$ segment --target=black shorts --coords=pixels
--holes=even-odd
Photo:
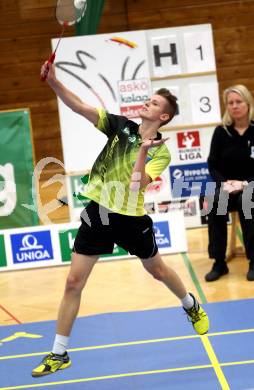
[[[153,229],[153,221],[148,215],[140,216],[128,216],[112,212],[99,205],[92,200],[86,207],[81,214],[81,219],[82,223],[79,229],[74,243],[73,252],[86,255],[96,255],[109,254],[113,252],[114,244],[118,245],[127,251],[131,254],[143,259],[149,258],[155,256],[158,250]]]

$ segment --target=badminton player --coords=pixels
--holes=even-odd
[[[146,213],[144,209],[144,191],[147,185],[160,175],[168,165],[170,161],[170,154],[158,129],[170,121],[177,112],[177,99],[168,90],[163,88],[159,90],[145,103],[140,111],[141,124],[139,125],[123,116],[116,115],[107,113],[104,109],[97,109],[82,101],[56,79],[54,68],[51,64],[43,64],[41,71],[42,77],[48,65],[47,82],[57,95],[68,107],[94,124],[96,128],[107,136],[107,143],[95,162],[91,170],[90,179],[85,195],[91,200],[81,214],[81,224],[74,243],[71,265],[58,315],[56,336],[51,351],[32,372],[32,376],[39,377],[69,367],[71,363],[67,350],[71,330],[79,310],[81,295],[91,272],[100,255],[112,252],[115,243],[140,259],[144,267],[154,278],[163,283],[172,293],[178,297],[184,309],[196,332],[201,335],[207,333],[209,326],[209,321],[207,315],[194,296],[186,291],[185,287],[176,272],[164,263],[158,251],[155,239],[152,220]]]

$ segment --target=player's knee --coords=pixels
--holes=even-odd
[[[72,275],[70,275],[67,277],[65,291],[67,293],[77,293],[81,291],[82,289],[82,285],[81,281],[79,277]]]
[[[159,281],[162,281],[164,278],[164,273],[162,267],[158,266],[159,267],[146,268],[149,273],[153,276],[153,278]]]

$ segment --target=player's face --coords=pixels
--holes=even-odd
[[[150,99],[145,102],[141,109],[139,113],[141,118],[153,121],[160,121],[162,122],[169,119],[170,116],[168,112],[168,103],[166,99],[163,96],[155,94]]]
[[[247,119],[248,121],[248,115],[249,109],[248,105],[238,93],[234,92],[229,92],[227,96],[227,108],[230,115],[234,121],[236,120]]]

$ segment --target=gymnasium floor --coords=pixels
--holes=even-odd
[[[90,390],[132,390],[201,389],[214,390],[222,388],[236,390],[254,388],[253,370],[254,366],[254,330],[253,325],[254,299],[214,303],[204,305],[211,319],[211,329],[207,336],[196,336],[180,308],[173,308],[121,313],[111,313],[79,318],[74,327],[69,351],[73,363],[70,368],[42,378],[32,378],[30,372],[48,350],[55,328],[55,321],[39,322],[25,324],[6,326],[1,329],[2,339],[0,365],[1,390],[14,389],[51,388],[71,390],[83,389]]]

